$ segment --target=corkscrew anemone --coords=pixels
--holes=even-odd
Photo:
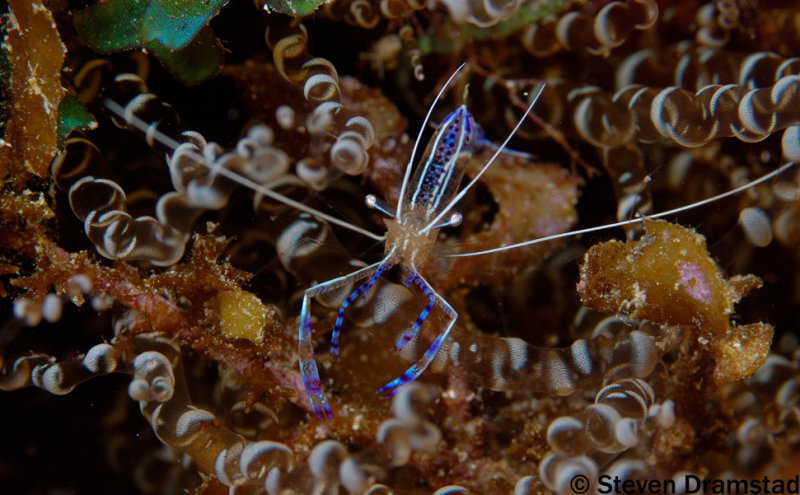
[[[426,2],[407,0],[272,1],[238,2],[80,0],[69,4],[9,0],[2,24],[0,130],[0,292],[4,317],[0,341],[3,490],[15,493],[295,493],[498,494],[569,493],[572,474],[583,474],[591,484],[603,474],[632,480],[671,479],[688,471],[713,479],[783,477],[797,472],[800,359],[797,334],[800,172],[781,165],[800,161],[798,7],[782,2],[524,1]],[[460,205],[463,224],[443,231],[428,261],[428,280],[460,316],[423,376],[384,401],[374,391],[421,357],[448,320],[435,310],[400,354],[393,347],[429,301],[389,271],[343,313],[346,334],[333,357],[329,335],[344,293],[321,293],[308,318],[322,386],[335,414],[328,422],[313,416],[298,368],[297,332],[303,290],[381,258],[381,218],[362,204],[367,193],[396,205],[406,162],[432,97],[462,60],[468,64],[433,112],[434,123],[465,103],[488,143],[502,141],[527,109],[531,90],[544,81],[545,91],[509,146]],[[595,234],[479,256],[463,255],[701,201],[777,170],[782,173],[739,194],[661,221],[627,224],[625,233]],[[465,166],[472,178],[493,151],[490,144]]]

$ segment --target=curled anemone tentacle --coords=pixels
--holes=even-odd
[[[471,0],[462,2],[449,0],[438,0],[438,2],[444,5],[448,10],[452,19],[457,22],[467,22],[483,28],[491,27],[501,21],[506,20],[517,14],[522,2],[521,0]]]
[[[43,389],[56,395],[66,395],[82,382],[94,377],[110,373],[116,369],[117,364],[110,345],[102,344],[91,348],[83,359],[58,362],[45,355],[34,355],[21,357],[15,360],[10,370],[4,371],[2,385],[4,390],[12,390],[32,385]]]
[[[278,28],[268,28],[265,35],[268,44],[273,51],[273,60],[278,71],[286,80],[302,86],[305,99],[315,107],[307,121],[308,131],[316,138],[316,152],[312,151],[312,156],[298,163],[297,174],[318,190],[324,188],[333,176],[329,166],[350,175],[357,175],[363,172],[369,161],[368,150],[373,143],[374,131],[370,122],[363,117],[349,115],[342,103],[338,74],[331,62],[321,57],[314,57],[307,51],[308,35],[305,27],[301,24],[283,31]],[[328,142],[328,135],[336,137],[333,143]]]
[[[545,57],[563,50],[583,50],[593,55],[609,56],[611,50],[625,43],[628,36],[636,30],[644,31],[653,27],[658,19],[659,9],[656,0],[624,0],[608,2],[598,11],[592,14],[586,14],[576,10],[547,17],[525,29],[521,36],[522,45],[532,54],[538,57]]]
[[[386,468],[407,466],[413,452],[431,452],[437,448],[441,439],[441,431],[427,419],[421,409],[433,399],[434,395],[430,389],[419,384],[411,383],[401,387],[392,402],[393,417],[381,423],[376,434],[376,443],[385,447],[371,451],[350,452],[341,442],[330,439],[321,441],[312,448],[306,464],[299,465],[285,473],[269,473],[265,486],[268,494],[278,494],[291,489],[308,493],[338,493],[340,488],[346,489],[348,493],[369,493],[380,494],[392,492],[389,487],[376,481],[386,477]],[[435,493],[447,493],[453,487],[445,487]]]
[[[250,442],[224,427],[212,412],[193,406],[187,390],[180,354],[176,353],[170,358],[156,351],[147,351],[138,355],[133,361],[133,379],[128,390],[131,398],[140,402],[141,412],[150,423],[154,431],[163,442],[187,454],[206,472],[213,473],[220,482],[232,490],[242,487],[263,487],[267,482],[268,476],[278,476],[280,472],[290,470],[293,464],[293,452],[287,445],[271,441]]]
[[[730,40],[731,36],[731,32],[737,28],[742,12],[739,3],[734,0],[716,0],[712,3],[708,3],[697,10],[696,21],[698,27],[695,38],[699,45],[720,48],[726,45]]]
[[[353,25],[357,25],[366,29],[375,28],[382,19],[395,20],[407,18],[416,12],[426,8],[426,2],[422,0],[354,0],[347,2],[333,2],[324,4],[324,13],[329,19],[341,20]]]
[[[599,467],[594,460],[586,456],[564,457],[551,453],[543,459],[539,467],[539,475],[546,487],[557,493],[581,492],[585,486],[589,489],[596,484],[599,473]],[[580,480],[580,485],[573,485],[573,479]]]
[[[430,451],[436,449],[441,439],[441,432],[434,424],[424,419],[418,410],[432,400],[432,392],[424,386],[416,383],[410,383],[401,387],[393,399],[392,408],[395,418],[382,422],[378,430],[376,438],[379,443],[386,445],[390,451],[393,465],[404,465],[409,461],[411,453],[415,451]]]
[[[655,393],[648,383],[640,379],[625,379],[613,383],[600,390],[593,404],[589,405],[580,415],[559,417],[548,425],[547,438],[548,444],[557,454],[571,456],[582,455],[594,450],[609,453],[616,453],[635,446],[638,442],[639,431],[646,419],[651,408],[654,404]]]
[[[219,210],[225,207],[241,180],[231,180],[230,173],[242,177],[259,187],[270,188],[288,180],[289,158],[285,151],[273,146],[273,132],[268,126],[253,125],[232,151],[225,152],[215,143],[208,143],[201,134],[187,129],[173,107],[150,92],[143,81],[133,73],[115,77],[106,92],[105,104],[115,111],[118,126],[142,133],[147,142],[155,151],[168,154],[167,164],[174,191],[161,195],[155,206],[156,216],[132,217],[128,212],[126,193],[122,186],[111,178],[112,174],[99,149],[90,141],[78,135],[68,138],[64,150],[51,162],[51,174],[59,187],[68,194],[70,205],[76,216],[84,222],[85,233],[104,257],[122,260],[145,260],[160,266],[174,265],[182,257],[196,219],[207,210]]]
[[[162,224],[155,218],[148,216],[134,218],[127,212],[127,200],[125,192],[119,184],[100,174],[107,168],[100,152],[91,142],[74,136],[67,141],[65,151],[58,155],[51,165],[51,173],[61,189],[68,192],[70,205],[76,216],[83,222],[86,234],[103,256],[112,259],[147,260],[160,265],[175,264],[181,257],[190,233],[173,227],[170,223]],[[200,212],[196,212],[189,208],[183,208],[183,212],[189,211],[190,222],[182,217],[182,226],[191,225]]]

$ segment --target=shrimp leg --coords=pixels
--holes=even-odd
[[[419,329],[433,304],[438,305],[450,319],[443,331],[438,334],[434,341],[426,351],[422,357],[413,364],[400,376],[379,389],[377,393],[387,396],[392,396],[399,386],[415,380],[423,373],[433,359],[452,329],[458,317],[455,311],[445,299],[438,294],[422,276],[417,273],[416,266],[408,269],[409,274],[407,279],[419,287],[431,301],[416,320],[411,330],[401,337],[402,341],[397,343],[404,345],[419,332]]]
[[[298,351],[301,373],[306,391],[314,413],[319,418],[332,418],[332,412],[323,394],[317,365],[314,357],[313,342],[310,325],[310,301],[314,297],[332,290],[343,287],[349,284],[353,284],[384,270],[392,253],[380,261],[350,274],[315,285],[305,291],[302,304],[298,334]],[[360,293],[361,287],[355,293]],[[348,303],[350,298],[342,304]]]

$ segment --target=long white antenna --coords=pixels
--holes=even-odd
[[[600,226],[562,233],[535,239],[519,243],[476,252],[455,254],[449,255],[446,257],[464,257],[495,253],[557,239],[601,231],[613,228],[636,224],[648,219],[655,219],[675,214],[707,204],[739,193],[775,177],[785,171],[794,166],[797,162],[790,162],[742,186],[698,202],[655,214],[604,225]]]
[[[386,236],[381,236],[310,207],[272,190],[248,178],[223,167],[214,167],[206,162],[201,155],[197,154],[194,158],[208,168],[243,186],[286,205],[315,216],[326,221],[337,225],[378,241],[384,241]],[[154,139],[174,150],[181,144],[130,112],[126,112],[124,108],[113,100],[106,98],[103,104],[112,112],[145,134],[149,140]]]
[[[415,157],[417,151],[423,134],[429,121],[431,114],[437,103],[447,88],[455,77],[467,63],[465,62],[460,65],[453,73],[445,83],[437,94],[427,113],[416,139],[412,153],[407,164],[398,200],[395,218],[399,223],[401,216],[401,209],[406,189],[410,178],[411,170],[413,166]]]
[[[420,231],[420,234],[424,234],[431,230],[435,226],[440,224],[443,218],[463,197],[470,189],[482,176],[494,162],[514,135],[530,113],[545,87],[544,83],[538,85],[538,90],[532,101],[523,115],[501,145],[486,163],[481,170],[453,199],[425,228]]]

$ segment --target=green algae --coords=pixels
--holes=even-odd
[[[265,0],[263,3],[263,9],[268,12],[275,12],[296,17],[309,15],[322,5],[330,0]]]
[[[76,96],[70,94],[66,94],[59,104],[58,111],[57,134],[59,143],[63,144],[70,132],[77,129],[88,130],[96,128],[97,123],[91,113],[84,107]]]
[[[94,50],[103,53],[110,53],[140,48],[145,48],[152,52],[176,78],[187,84],[196,84],[213,75],[224,62],[224,49],[207,24],[228,1],[226,0],[102,0],[96,4],[75,13],[74,24],[79,35]]]

